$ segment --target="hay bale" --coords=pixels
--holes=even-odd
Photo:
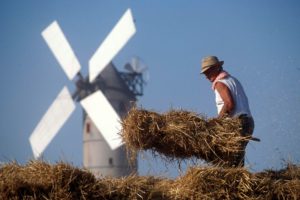
[[[295,200],[300,199],[300,166],[294,165],[289,163],[285,169],[277,170],[267,170],[255,174],[256,180],[258,180],[254,186],[254,190],[256,191],[256,194],[259,198],[264,199],[280,200],[291,199]]]
[[[39,161],[31,161],[24,166],[19,165],[16,163],[10,163],[1,167],[0,172],[0,199],[32,199],[30,198],[39,199],[79,199],[84,196],[89,196],[90,185],[95,183],[96,181],[95,177],[89,172],[75,168],[65,163],[58,163],[55,165],[51,165],[47,163]]]
[[[136,175],[132,175],[127,177],[121,178],[104,177],[97,180],[94,175],[89,172],[61,162],[54,165],[39,161],[30,161],[29,163],[23,166],[15,162],[3,165],[0,169],[0,199],[34,199],[38,200],[43,199],[77,199],[101,199],[105,200],[138,199],[165,199],[164,191],[169,187],[164,187],[164,185],[168,185],[169,180],[150,176],[141,177]]]
[[[296,200],[300,199],[300,166],[294,165],[288,165],[285,169],[277,170],[267,170],[257,173],[251,173],[244,168],[227,168],[215,167],[189,168],[186,174],[175,180],[168,194],[171,199],[228,199],[267,200]]]
[[[208,168],[189,168],[186,174],[178,179],[173,186],[172,190],[170,191],[170,195],[175,199],[229,199],[227,200],[236,199],[252,199],[253,193],[252,187],[253,183],[252,179],[253,175],[244,168],[230,168],[210,167]]]
[[[171,199],[167,195],[167,193],[169,186],[172,181],[171,180],[159,178],[151,176],[143,176],[131,175],[126,177],[120,178],[115,178],[107,177],[98,180],[97,184],[103,184],[107,186],[107,190],[105,191],[102,190],[101,192],[103,199],[107,199],[116,200],[114,199],[122,200],[133,199],[131,200],[153,199],[161,200],[162,199],[167,199],[165,200]]]
[[[163,114],[145,110],[134,107],[122,121],[122,128],[121,135],[129,151],[134,155],[138,152],[144,150],[150,150],[154,154],[157,152],[170,159],[183,159],[195,157],[211,162],[215,164],[231,166],[235,162],[237,154],[241,153],[242,149],[242,142],[249,141],[251,137],[242,137],[240,133],[241,131],[241,124],[239,119],[225,118],[216,118],[208,119],[193,112],[181,110],[172,110]]]

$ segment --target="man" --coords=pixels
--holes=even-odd
[[[214,90],[216,98],[216,104],[218,112],[218,117],[222,117],[227,116],[240,118],[242,125],[242,131],[241,133],[243,136],[252,135],[254,128],[254,122],[250,111],[247,97],[242,86],[238,80],[225,71],[224,71],[222,66],[224,63],[224,61],[220,61],[216,56],[207,56],[202,59],[201,68],[201,74],[204,74],[209,81],[212,82],[212,89]],[[241,152],[237,155],[235,163],[232,164],[235,166],[244,166],[245,149],[248,142],[244,142],[242,145],[243,148]]]

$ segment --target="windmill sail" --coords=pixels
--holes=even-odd
[[[106,38],[105,39],[92,57],[89,62],[89,82],[93,82],[98,75],[105,68],[128,41],[135,33],[136,31],[135,26],[133,20],[132,14],[130,9],[128,9]]]
[[[36,159],[39,158],[45,149],[57,133],[73,112],[75,109],[75,105],[68,89],[64,87],[47,111],[35,129],[31,135],[29,139],[34,156]]]
[[[55,21],[47,27],[42,33],[42,35],[49,47],[59,63],[62,68],[70,80],[72,80],[80,70],[80,64],[73,51],[69,43],[63,33],[61,29],[56,21]]]
[[[118,115],[115,111],[111,104],[108,101],[101,91],[100,90],[96,92],[95,92],[91,95],[87,97],[80,102],[82,106],[85,110],[94,123],[98,130],[100,130],[104,138],[109,145],[112,150],[116,149],[122,145],[122,140],[119,134],[118,133],[120,132],[121,128],[121,121]]]

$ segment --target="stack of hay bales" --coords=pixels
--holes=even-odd
[[[235,119],[207,119],[191,112],[183,111],[172,111],[162,114],[134,108],[123,121],[122,136],[129,150],[136,153],[143,150],[150,150],[154,153],[158,153],[170,159],[200,158],[214,164],[208,167],[197,167],[189,168],[186,173],[175,179],[171,179],[160,177],[131,175],[123,178],[104,177],[97,179],[88,171],[74,167],[62,162],[53,165],[40,161],[31,161],[23,166],[14,162],[0,165],[0,199],[60,199],[67,200],[72,199],[123,200],[127,199],[134,200],[175,200],[221,199],[229,200],[234,199],[271,200],[300,199],[300,166],[288,164],[286,168],[278,171],[272,170],[256,173],[250,173],[246,168],[236,167],[230,167],[236,156],[241,150],[241,143],[247,141],[252,138],[240,136],[240,122]]]
[[[122,130],[121,135],[129,151],[134,155],[139,151],[148,150],[152,151],[154,154],[157,153],[170,159],[200,158],[216,165],[229,166],[233,165],[238,154],[242,152],[242,143],[250,140],[251,136],[245,137],[240,134],[242,129],[240,120],[236,118],[216,118],[208,119],[195,113],[182,110],[172,110],[163,114],[159,114],[155,112],[141,109],[133,108],[122,122],[123,129]]]
[[[97,180],[90,172],[77,168],[65,163],[58,163],[54,165],[39,161],[34,161],[22,166],[16,163],[5,164],[0,167],[0,199],[29,199],[34,200],[49,199],[78,200],[76,199],[119,200],[145,200],[150,199],[154,200],[195,199],[221,199],[229,200],[234,199],[273,200],[300,199],[300,166],[293,165],[289,165],[284,169],[278,171],[270,170],[258,173],[251,173],[244,168],[226,168],[216,167],[202,168],[198,167],[194,168],[189,168],[185,174],[175,179],[170,179],[159,177],[133,175],[121,178],[104,177]]]

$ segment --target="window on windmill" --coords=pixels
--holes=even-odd
[[[90,123],[87,123],[86,126],[86,133],[90,133]]]
[[[113,165],[113,158],[109,158],[109,159],[108,162],[109,160],[109,165]]]

